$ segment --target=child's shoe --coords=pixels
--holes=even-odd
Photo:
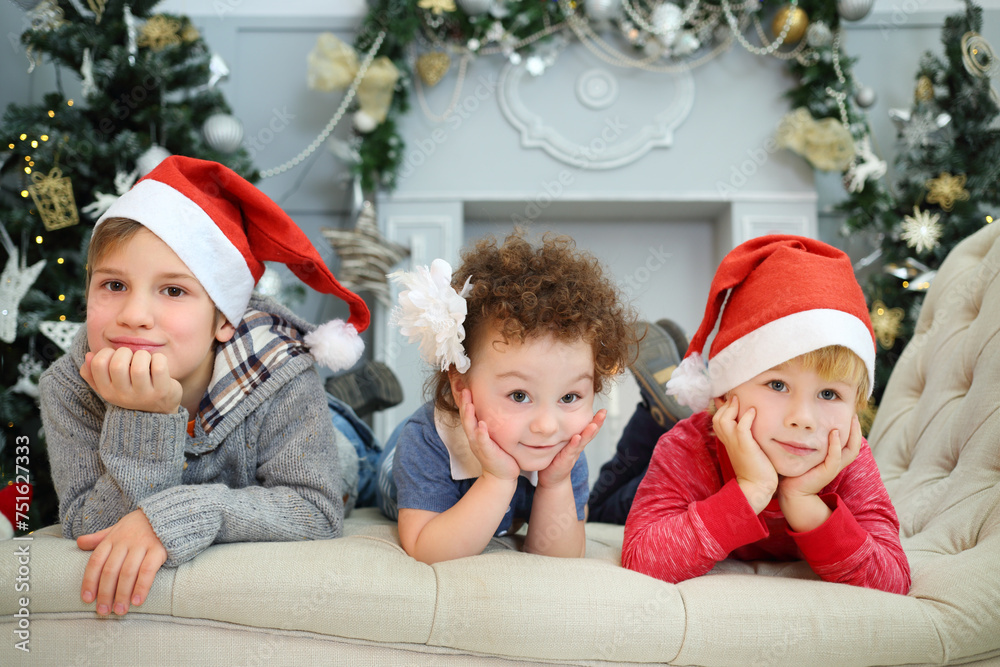
[[[663,429],[668,429],[676,422],[691,416],[692,411],[665,393],[665,385],[687,350],[688,342],[683,330],[671,320],[662,319],[654,323],[640,321],[636,323],[635,330],[639,340],[637,357],[629,366],[640,387],[640,392],[647,403],[654,419]]]
[[[395,374],[384,363],[367,360],[358,369],[344,374],[330,377],[325,384],[326,391],[352,408],[356,415],[362,418],[374,412],[398,405],[403,399],[402,388]]]

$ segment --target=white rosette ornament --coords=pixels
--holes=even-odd
[[[444,260],[436,258],[429,267],[421,266],[412,271],[399,271],[388,274],[390,279],[406,288],[398,295],[398,304],[393,311],[391,320],[410,341],[418,343],[421,355],[429,363],[446,372],[453,363],[460,373],[464,373],[470,368],[470,361],[464,350],[462,343],[465,337],[464,323],[467,313],[467,304],[465,298],[471,288],[469,278],[458,292],[451,286],[452,266]]]

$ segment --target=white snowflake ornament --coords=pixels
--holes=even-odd
[[[901,236],[906,242],[909,247],[913,248],[919,253],[932,249],[937,246],[943,231],[939,223],[940,214],[931,214],[927,211],[922,211],[915,205],[913,216],[904,216]]]

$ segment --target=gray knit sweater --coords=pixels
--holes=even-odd
[[[69,353],[53,363],[40,379],[41,411],[64,536],[74,538],[111,526],[126,514],[141,507],[168,553],[167,566],[175,566],[189,560],[213,543],[333,538],[341,535],[343,518],[340,469],[331,418],[314,362],[300,338],[313,327],[273,300],[255,297],[233,340],[218,347],[214,376],[197,415],[194,438],[187,435],[188,412],[183,408],[169,415],[128,410],[107,403],[88,386],[79,373],[87,348],[85,327],[81,329]]]

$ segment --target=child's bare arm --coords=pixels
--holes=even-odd
[[[538,483],[533,496],[532,507],[524,549],[528,552],[561,557],[582,557],[585,553],[585,520],[578,519],[571,473],[585,447],[596,435],[606,419],[606,410],[600,410],[580,434],[575,435],[546,468],[538,472]]]
[[[167,553],[142,510],[135,510],[125,516],[113,526],[94,533],[80,536],[76,542],[81,549],[93,552],[85,569],[81,590],[81,598],[86,604],[96,600],[96,613],[123,615],[128,612],[130,605],[141,605],[145,600],[154,580],[156,573],[166,561]]]
[[[403,508],[399,509],[398,526],[401,545],[408,554],[416,559],[429,564],[479,554],[488,544],[507,511],[517,485],[517,480],[503,480],[484,474],[454,506],[441,513],[417,509]]]
[[[477,554],[485,548],[508,510],[515,491],[520,470],[516,462],[490,438],[486,424],[477,419],[470,390],[464,389],[461,395],[460,414],[462,425],[473,452],[482,467],[482,473],[469,490],[455,505],[443,512],[406,508],[400,509],[398,522],[401,544],[408,554],[421,561],[431,563]]]

